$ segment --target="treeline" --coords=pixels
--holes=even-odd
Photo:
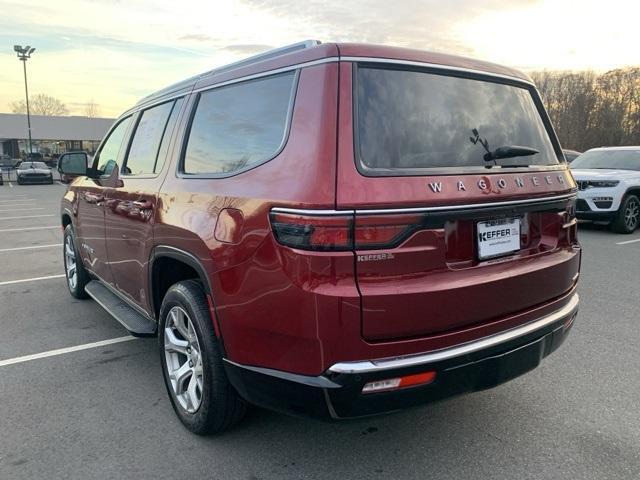
[[[600,146],[640,145],[640,67],[613,70],[600,74],[592,72],[535,72],[531,75],[539,90],[563,147],[580,151]]]

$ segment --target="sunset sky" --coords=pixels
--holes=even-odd
[[[13,51],[14,44],[35,46],[37,50],[28,64],[30,92],[49,94],[62,100],[73,114],[82,114],[86,103],[93,99],[99,106],[101,116],[116,116],[143,96],[177,80],[270,48],[309,39],[379,43],[447,52],[480,58],[527,70],[602,70],[640,64],[640,2],[635,0],[584,1],[556,0],[355,0],[334,2],[314,0],[187,0],[181,1],[117,0],[25,0],[21,2],[0,0],[0,112],[9,112],[9,102],[24,99],[22,68]]]

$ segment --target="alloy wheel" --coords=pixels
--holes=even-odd
[[[77,266],[75,252],[73,244],[73,240],[71,236],[67,236],[65,241],[64,250],[66,273],[68,283],[70,288],[73,290],[76,288],[78,279],[77,278]]]
[[[629,230],[634,230],[637,228],[640,217],[640,204],[636,198],[632,198],[628,203],[624,213],[624,218],[625,224]]]
[[[203,372],[201,351],[195,330],[191,320],[185,310],[178,306],[173,306],[169,312],[164,331],[164,338],[165,360],[168,374],[173,391],[181,407],[189,413],[195,413],[202,403],[203,381]]]

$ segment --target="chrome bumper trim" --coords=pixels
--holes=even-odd
[[[457,346],[430,352],[405,356],[380,359],[337,363],[330,367],[327,371],[336,374],[358,374],[376,372],[381,372],[394,369],[414,366],[447,360],[472,353],[504,343],[521,337],[566,318],[571,318],[577,313],[579,304],[579,295],[575,293],[566,306],[550,314],[519,327]]]

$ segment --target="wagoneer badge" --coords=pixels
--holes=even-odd
[[[510,181],[518,188],[524,188],[526,184],[536,187],[546,184],[551,185],[556,184],[565,185],[565,178],[563,174],[553,175],[532,176],[528,178],[517,177]],[[498,193],[509,185],[508,181],[501,177],[494,182],[487,176],[483,176],[473,185],[485,193]],[[442,181],[428,183],[429,189],[434,193],[442,193],[443,189]],[[457,191],[467,191],[467,184],[462,180],[457,180],[456,185]]]

